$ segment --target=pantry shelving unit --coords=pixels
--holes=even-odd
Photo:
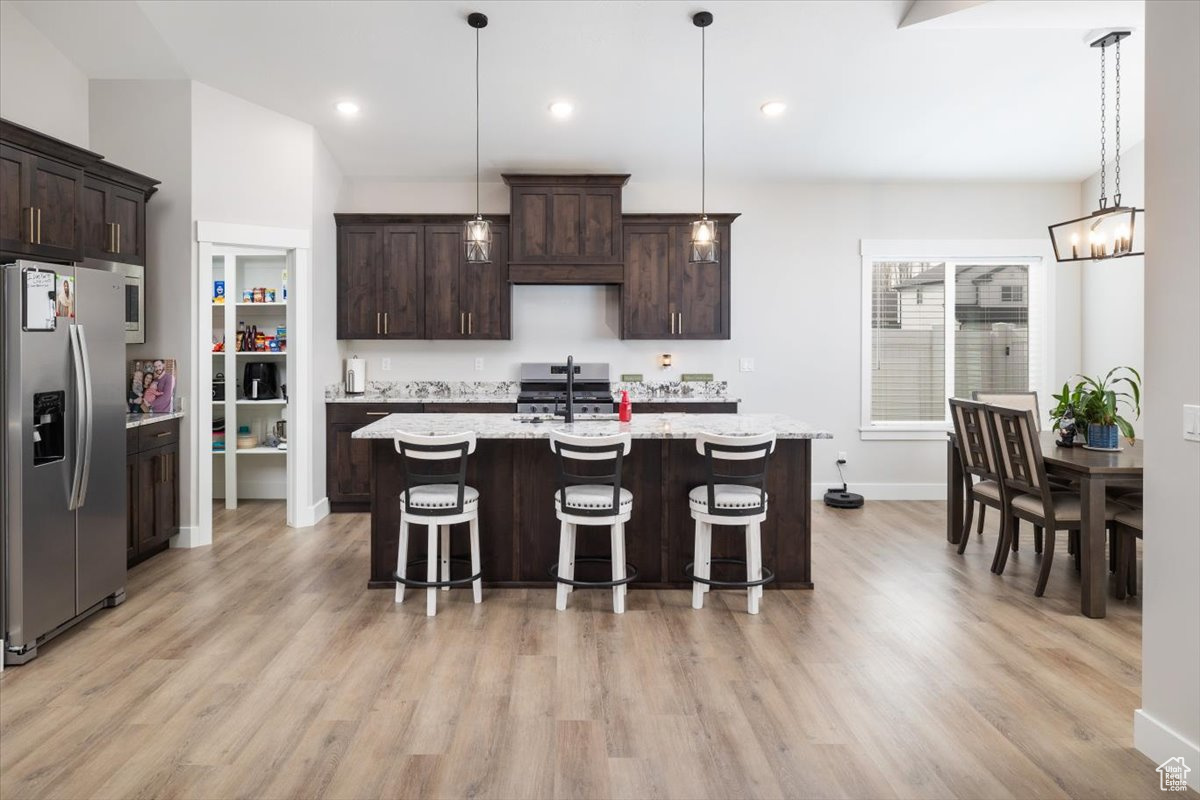
[[[224,450],[209,446],[212,453],[212,497],[223,498],[226,509],[237,508],[239,499],[287,499],[290,450],[266,445],[265,440],[274,432],[277,421],[288,419],[288,401],[285,393],[293,355],[291,350],[242,351],[237,349],[239,322],[275,338],[290,331],[290,299],[283,299],[291,257],[286,250],[251,247],[212,246],[206,284],[212,307],[212,338],[204,343],[210,350],[211,369],[208,379],[211,386],[220,376],[225,378],[224,399],[211,399],[211,420],[224,419]],[[243,383],[244,366],[253,362],[276,363],[281,397],[254,401],[245,397]],[[243,302],[243,291],[257,287],[275,290],[276,300],[267,302]],[[246,425],[258,443],[252,447],[237,448],[238,429]],[[224,281],[224,302],[215,302],[216,281]],[[224,350],[215,349],[222,342]]]

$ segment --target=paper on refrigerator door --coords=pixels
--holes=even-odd
[[[22,273],[23,285],[23,329],[27,331],[51,331],[56,329],[56,272],[25,268]]]

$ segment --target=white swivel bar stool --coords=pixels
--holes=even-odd
[[[764,585],[774,580],[774,573],[762,566],[761,523],[766,519],[768,499],[765,489],[768,459],[775,447],[776,432],[745,436],[699,433],[696,440],[697,451],[706,458],[707,483],[690,490],[689,497],[690,514],[695,521],[694,561],[684,566],[684,575],[693,581],[693,609],[703,609],[704,595],[711,588],[745,588],[747,592],[748,613],[757,615]],[[746,560],[711,557],[713,524],[745,527]],[[746,565],[746,581],[724,581],[711,579],[712,563]],[[740,475],[717,472],[720,461],[760,462],[758,466],[750,465]]]
[[[395,603],[403,603],[406,587],[426,588],[427,616],[436,615],[437,589],[448,591],[450,587],[472,584],[475,604],[482,601],[482,593],[478,514],[479,492],[465,483],[467,456],[475,451],[476,437],[474,432],[447,435],[422,435],[399,433],[394,435],[394,446],[404,463],[404,488],[400,496],[401,516],[397,562]],[[450,576],[450,563],[467,563],[467,559],[450,556],[450,525],[469,522],[471,576],[452,580]],[[407,562],[410,524],[428,526],[428,549],[426,558]],[[457,470],[431,474],[416,471],[419,462],[456,461]],[[408,578],[409,568],[426,565],[426,580]],[[442,575],[438,579],[439,564]]]
[[[557,489],[555,496],[556,515],[561,524],[558,564],[550,566],[550,573],[557,583],[556,609],[561,611],[567,608],[567,596],[575,587],[612,588],[614,613],[624,613],[627,584],[637,577],[637,568],[625,561],[624,525],[631,518],[633,494],[621,486],[622,460],[631,450],[631,436],[627,433],[605,436],[579,436],[551,430],[550,445],[556,455]],[[578,525],[610,527],[612,558],[575,555],[576,529]],[[575,579],[575,563],[607,563],[612,562],[612,581],[580,581]],[[612,473],[600,475],[582,475],[571,472],[570,461],[599,462],[612,461]]]

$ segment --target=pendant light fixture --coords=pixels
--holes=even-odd
[[[468,263],[491,263],[490,253],[492,240],[491,223],[483,218],[480,212],[480,200],[479,109],[480,105],[479,56],[479,31],[488,25],[488,17],[480,12],[470,13],[467,19],[469,25],[475,29],[475,113],[476,211],[474,218],[464,222],[464,238],[466,259]]]
[[[718,246],[716,222],[707,218],[706,211],[706,141],[705,137],[706,85],[706,49],[705,30],[713,21],[713,15],[706,11],[701,11],[692,16],[693,24],[701,29],[702,47],[701,91],[701,153],[702,159],[701,218],[691,223],[689,258],[690,263],[714,263],[718,261]]]
[[[1122,205],[1121,182],[1121,143],[1120,134],[1121,66],[1120,41],[1130,35],[1130,30],[1111,31],[1089,45],[1100,50],[1100,193],[1097,210],[1088,216],[1048,226],[1057,262],[1093,261],[1144,255],[1143,237],[1144,209]],[[1112,45],[1115,51],[1115,116],[1114,120],[1115,156],[1114,162],[1115,186],[1113,205],[1109,206],[1106,194],[1107,180],[1106,136],[1107,132],[1106,51]]]

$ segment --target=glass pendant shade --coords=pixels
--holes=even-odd
[[[689,263],[716,263],[718,259],[718,244],[716,222],[705,217],[691,223],[691,231],[689,257]]]
[[[1144,210],[1131,207],[1118,206],[1100,209],[1088,216],[1049,226],[1049,230],[1057,262],[1090,261],[1144,255]]]
[[[479,217],[464,222],[464,238],[466,259],[468,263],[491,263],[490,255],[492,241],[491,222]]]

